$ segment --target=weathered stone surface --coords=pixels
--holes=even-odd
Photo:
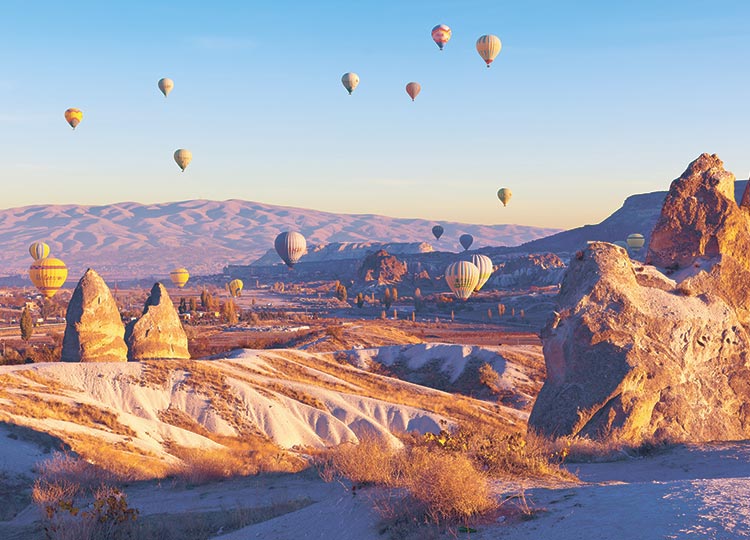
[[[376,281],[379,285],[399,283],[407,272],[407,264],[384,250],[379,250],[364,258],[358,272],[359,277],[366,282]]]
[[[125,330],[115,301],[104,280],[92,269],[88,269],[81,278],[73,293],[66,312],[66,327],[64,335],[61,360],[71,362],[106,362],[127,361],[127,347],[123,338]]]
[[[190,359],[187,338],[176,310],[164,286],[160,283],[156,283],[152,288],[150,295],[146,301],[142,316],[127,325],[125,339],[129,349],[129,359],[135,361],[151,359]]]
[[[625,249],[597,241],[572,259],[558,295],[559,312],[541,333],[548,375],[530,416],[529,427],[549,435],[581,435],[636,444],[652,440],[685,441],[737,440],[750,438],[750,385],[747,283],[750,278],[750,228],[746,212],[735,203],[732,176],[717,157],[703,154],[672,185],[649,245],[648,259],[665,271],[630,260]]]
[[[552,253],[534,254],[514,258],[499,264],[499,268],[489,280],[488,285],[500,288],[519,288],[533,286],[544,286],[560,284],[565,271],[565,264],[558,256]]]

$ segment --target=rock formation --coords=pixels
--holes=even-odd
[[[62,361],[75,362],[106,362],[127,361],[127,347],[123,338],[125,331],[116,303],[106,283],[93,269],[88,269],[80,279],[68,305],[66,316],[66,325],[62,349]]]
[[[531,286],[538,286],[555,285],[561,282],[565,269],[565,264],[558,256],[552,253],[534,254],[521,257],[517,257],[500,264],[498,269],[489,280],[488,285],[492,287],[505,288],[525,288]]]
[[[747,330],[748,282],[750,275],[750,226],[744,210],[735,203],[732,176],[717,157],[703,154],[672,184],[651,239],[647,259],[671,274],[669,278],[657,268],[630,260],[625,249],[604,242],[594,242],[572,259],[558,296],[559,312],[541,333],[548,376],[530,415],[529,427],[549,435],[581,435],[636,444],[654,440],[687,441],[736,440],[750,437],[750,335]]]
[[[366,282],[376,281],[378,285],[399,283],[407,272],[407,264],[384,250],[379,250],[364,258],[358,272],[359,277]]]
[[[150,295],[146,301],[142,317],[127,325],[125,339],[129,349],[129,359],[135,361],[151,359],[190,359],[187,338],[176,310],[164,286],[159,282],[152,287]]]

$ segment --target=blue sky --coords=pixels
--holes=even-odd
[[[366,1],[270,2],[68,2],[4,0],[0,11],[4,24],[0,39],[0,149],[1,207],[49,203],[102,204],[121,201],[156,202],[197,198],[224,199],[237,198],[324,210],[472,222],[570,227],[600,221],[616,209],[629,194],[665,189],[701,151],[716,152],[740,179],[749,171],[750,3],[737,1],[583,2]],[[473,44],[485,32],[499,35],[504,47],[491,69],[486,69]],[[440,22],[452,27],[453,38],[441,54],[430,38],[430,29]],[[194,163],[181,175],[171,156],[179,147],[191,149]],[[67,107],[81,107],[85,119],[74,133],[62,116]],[[362,82],[350,97],[339,82],[345,71],[358,72]],[[173,78],[176,87],[165,101],[155,83],[164,76]],[[494,197],[498,187],[511,187],[515,197],[506,209]],[[412,80],[422,83],[422,92],[413,104],[403,89]]]

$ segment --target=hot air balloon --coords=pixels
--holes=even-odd
[[[473,236],[469,234],[464,234],[459,237],[459,241],[464,250],[468,250],[471,245],[472,245],[473,241]]]
[[[444,228],[440,225],[436,225],[432,227],[432,232],[436,239],[440,238],[444,232]]]
[[[342,77],[342,83],[350,95],[351,95],[359,83],[359,78],[356,73],[346,72]]]
[[[177,268],[170,272],[170,278],[174,285],[179,288],[183,288],[189,279],[190,275],[187,269],[183,267]]]
[[[46,243],[42,242],[33,242],[29,247],[29,252],[34,260],[38,260],[43,259],[48,257],[50,253],[50,248]]]
[[[306,254],[306,241],[303,235],[297,232],[291,231],[280,233],[276,238],[274,244],[276,251],[284,262],[291,268],[298,262],[302,255]]]
[[[228,289],[232,297],[237,297],[241,296],[241,292],[244,286],[243,280],[237,279],[233,279],[228,284]]]
[[[502,202],[504,207],[508,205],[507,204],[510,200],[512,196],[512,193],[510,189],[506,188],[500,188],[497,193],[498,199]]]
[[[42,294],[46,298],[52,298],[65,282],[68,274],[67,268],[63,261],[56,258],[49,257],[38,260],[35,260],[29,268],[29,276],[32,282]]]
[[[488,68],[501,50],[502,44],[499,38],[494,35],[483,35],[476,41],[476,50],[486,63]]]
[[[432,38],[438,46],[441,51],[451,38],[452,31],[447,25],[439,24],[432,29],[431,34]]]
[[[469,298],[476,287],[479,280],[479,270],[473,263],[466,261],[459,261],[451,264],[445,269],[445,279],[447,284],[456,297],[460,299],[465,300]]]
[[[411,98],[413,102],[421,90],[421,85],[416,82],[411,82],[406,85],[406,91]]]
[[[474,290],[478,291],[486,284],[493,272],[493,262],[488,256],[480,254],[473,254],[471,262],[479,269],[479,277],[478,282]]]
[[[76,108],[70,108],[65,111],[64,115],[65,119],[74,130],[79,123],[80,123],[83,117],[83,114],[81,110]]]
[[[163,93],[166,98],[173,88],[174,87],[174,83],[171,79],[167,78],[163,78],[158,81],[158,86],[159,90]]]
[[[177,149],[174,154],[174,159],[183,172],[192,160],[192,154],[189,150],[183,149]]]
[[[645,239],[643,235],[639,233],[633,233],[628,236],[626,241],[629,248],[635,251],[641,250],[645,244]]]

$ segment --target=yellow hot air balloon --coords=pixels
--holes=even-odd
[[[477,52],[484,60],[489,68],[491,63],[492,63],[501,50],[502,44],[499,38],[494,35],[483,35],[477,40],[476,45]]]
[[[46,243],[42,242],[33,242],[29,247],[29,252],[34,260],[38,260],[43,259],[48,257],[50,253],[50,248]]]
[[[83,115],[82,110],[75,108],[70,108],[65,111],[64,115],[65,119],[74,130],[78,124],[82,121]]]
[[[445,271],[445,279],[448,286],[457,298],[464,300],[468,299],[477,286],[479,279],[479,269],[472,263],[468,261],[460,261],[450,264]]]
[[[47,298],[53,297],[66,281],[68,273],[67,268],[63,261],[56,258],[47,257],[43,259],[37,260],[29,267],[29,276],[32,282],[42,294]]]
[[[432,38],[438,46],[441,51],[442,51],[444,47],[451,38],[452,32],[448,25],[440,24],[432,28],[431,34]]]
[[[188,281],[190,276],[188,270],[181,267],[174,270],[170,272],[170,278],[174,285],[179,288],[183,288]]]
[[[411,98],[413,102],[421,90],[421,85],[416,82],[411,82],[406,85],[406,91]]]
[[[474,254],[471,261],[479,270],[479,277],[478,282],[474,290],[478,291],[487,283],[493,272],[493,262],[488,256],[480,254]]]
[[[344,86],[350,95],[355,90],[359,83],[359,78],[357,74],[350,72],[346,72],[342,77],[341,81]]]
[[[503,203],[504,207],[508,205],[507,204],[510,200],[512,196],[512,193],[510,189],[506,188],[500,188],[497,193],[498,199]]]
[[[237,297],[241,296],[241,291],[243,290],[244,284],[242,280],[238,279],[234,279],[228,283],[228,289],[232,297]]]
[[[174,87],[174,83],[171,79],[167,78],[163,78],[158,81],[158,86],[159,90],[163,93],[166,98],[173,88]]]
[[[626,241],[629,248],[635,251],[641,250],[645,244],[645,239],[643,235],[639,233],[633,233],[628,236]]]
[[[183,149],[179,149],[174,152],[174,159],[183,172],[190,163],[192,159],[192,154],[189,150]]]

